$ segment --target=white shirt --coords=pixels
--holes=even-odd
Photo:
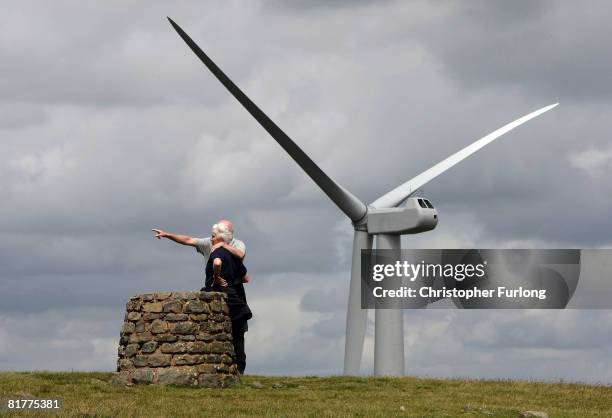
[[[210,236],[205,238],[194,238],[195,243],[195,247],[197,252],[204,256],[205,260],[205,263],[207,263],[210,256],[212,245]],[[245,244],[241,241],[236,239],[232,239],[232,241],[227,245],[229,245],[245,253],[246,253],[246,249]]]

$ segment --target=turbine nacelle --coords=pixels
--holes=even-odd
[[[436,227],[438,220],[437,212],[429,200],[416,197],[406,199],[403,206],[391,208],[379,208],[369,207],[367,217],[365,221],[365,228],[369,234],[390,234],[394,235],[413,234],[432,230]]]

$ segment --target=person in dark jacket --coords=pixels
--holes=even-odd
[[[232,333],[238,371],[243,375],[246,365],[246,357],[244,343],[244,336],[247,326],[247,321],[252,318],[252,313],[247,303],[243,285],[243,279],[247,274],[247,270],[241,260],[233,256],[232,253],[222,246],[218,246],[211,253],[206,266],[206,276],[205,287],[201,290],[210,291],[221,291],[226,293],[232,324]],[[223,241],[223,236],[220,234],[216,234],[214,228],[211,237],[213,247],[218,243]]]

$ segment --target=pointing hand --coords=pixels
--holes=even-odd
[[[152,229],[152,230],[155,234],[155,238],[156,238],[160,239],[166,236],[166,232],[162,231],[164,230],[156,229]]]

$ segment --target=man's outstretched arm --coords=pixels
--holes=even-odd
[[[194,246],[196,245],[196,240],[192,237],[187,235],[175,234],[164,231],[160,229],[151,229],[155,234],[155,238],[161,239],[162,238],[167,238],[175,242],[183,245]]]

